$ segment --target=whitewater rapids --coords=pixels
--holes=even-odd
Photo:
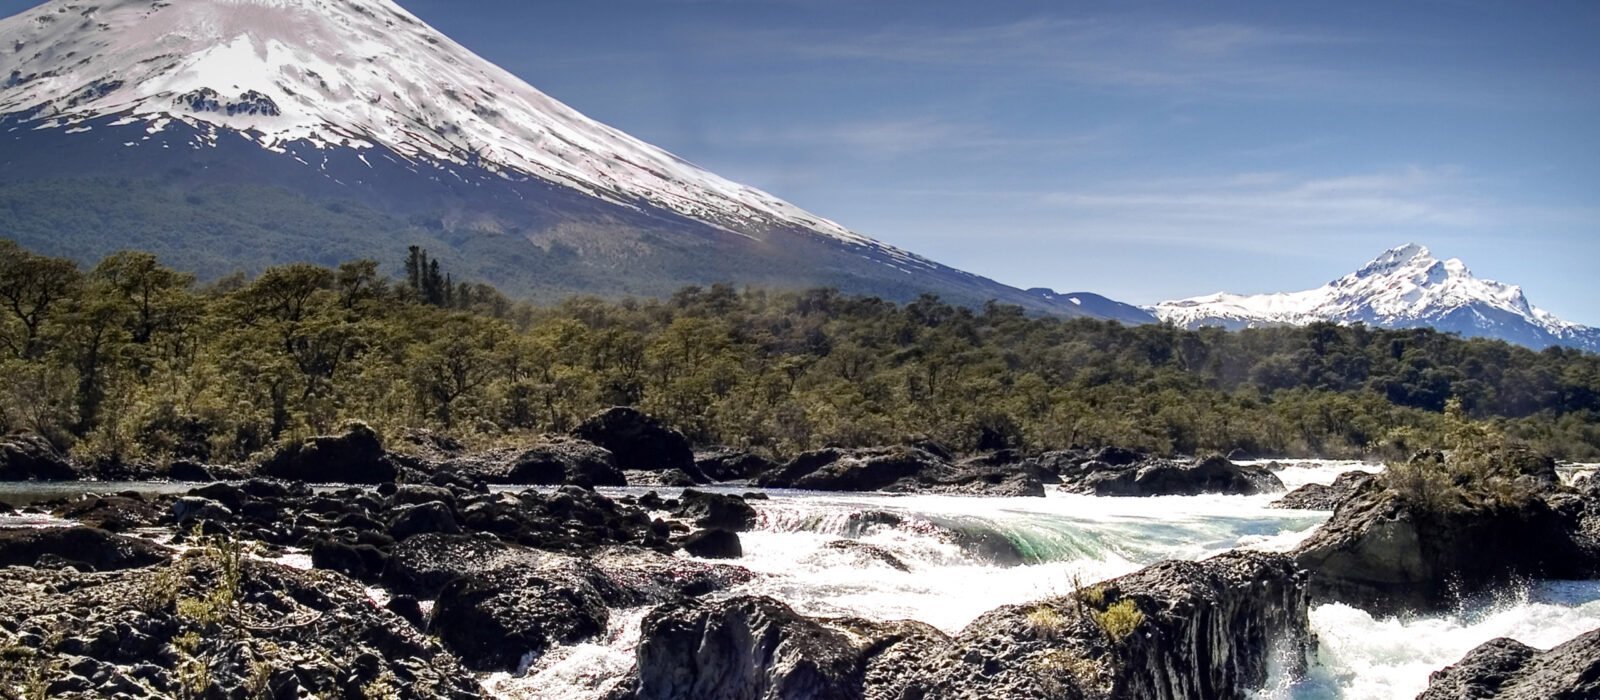
[[[1066,594],[1079,585],[1119,576],[1166,559],[1201,559],[1238,547],[1287,552],[1327,520],[1328,512],[1269,509],[1280,494],[1249,497],[1100,498],[1051,492],[1047,498],[994,498],[771,492],[768,500],[750,500],[761,517],[756,530],[741,534],[746,556],[736,562],[758,574],[754,580],[724,595],[768,595],[810,615],[920,620],[953,634],[990,608]],[[1378,618],[1344,605],[1318,605],[1310,615],[1320,648],[1309,676],[1294,682],[1277,678],[1257,695],[1262,700],[1388,700],[1413,697],[1426,687],[1429,674],[1459,660],[1468,650],[1503,635],[1540,648],[1549,648],[1600,626],[1600,582],[1540,582],[1449,614],[1409,618]],[[556,648],[541,657],[527,659],[524,674],[496,674],[485,679],[489,691],[504,698],[570,700],[603,696],[631,669],[646,609],[615,610],[607,633],[593,642]],[[1343,471],[1378,468],[1351,462],[1311,462],[1289,467],[1278,474],[1290,490],[1309,483],[1329,483]],[[647,489],[615,489],[619,493],[642,493]]]

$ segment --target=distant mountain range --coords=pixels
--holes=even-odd
[[[1385,328],[1429,327],[1463,336],[1496,338],[1537,349],[1561,345],[1600,353],[1600,330],[1565,321],[1531,305],[1519,287],[1475,277],[1460,259],[1438,260],[1423,246],[1410,244],[1389,250],[1355,272],[1318,288],[1300,292],[1250,295],[1222,293],[1158,304],[1150,309],[1159,319],[1187,328],[1218,326],[1230,329],[1305,324],[1314,322],[1359,323]]]
[[[1100,315],[1079,305],[1003,285],[868,238],[754,188],[734,183],[580,114],[457,44],[390,0],[108,0],[92,3],[53,0],[0,23],[0,234],[42,251],[89,261],[124,247],[149,250],[175,265],[213,276],[301,259],[328,264],[362,256],[398,264],[408,245],[421,244],[459,276],[494,283],[513,294],[552,297],[576,293],[663,295],[685,285],[726,281],[782,288],[826,286],[903,301],[930,292],[956,303],[978,305],[992,299],[1055,315]],[[1108,317],[1134,322],[1150,320],[1141,310],[1111,304]]]
[[[363,257],[387,262],[395,272],[408,245],[421,245],[459,277],[492,283],[512,294],[550,299],[573,294],[665,296],[683,286],[724,282],[790,289],[825,286],[904,302],[927,292],[969,307],[993,300],[1045,314],[1234,328],[1330,321],[1396,328],[1423,326],[1539,347],[1559,345],[1600,351],[1600,333],[1533,308],[1516,287],[1475,279],[1458,260],[1439,261],[1415,244],[1392,250],[1350,276],[1307,292],[1251,296],[1220,294],[1141,308],[1089,293],[1016,288],[955,269],[856,233],[766,193],[725,179],[574,111],[444,36],[390,0],[108,0],[96,3],[54,0],[0,22],[0,235],[42,252],[90,262],[122,248],[152,251],[168,263],[210,277],[294,261],[332,264]]]

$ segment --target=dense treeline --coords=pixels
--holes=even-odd
[[[1161,451],[1243,450],[1257,454],[1348,455],[1374,451],[1401,452],[1432,441],[1453,398],[1473,417],[1492,419],[1508,434],[1575,460],[1600,457],[1600,356],[1558,349],[1541,352],[1422,330],[1392,331],[1330,325],[1233,333],[1032,317],[1005,305],[969,310],[925,298],[905,306],[823,290],[783,293],[718,286],[685,289],[669,299],[620,301],[574,298],[548,308],[513,302],[488,286],[454,282],[419,250],[410,251],[407,280],[388,281],[371,260],[330,268],[307,265],[276,267],[253,279],[229,278],[205,286],[141,253],[116,253],[89,270],[0,241],[0,429],[37,431],[88,459],[240,459],[289,438],[330,431],[349,419],[361,419],[390,434],[424,426],[487,442],[567,428],[601,407],[629,403],[661,417],[696,440],[786,455],[827,444],[866,445],[927,436],[966,450],[1018,446],[1036,449],[1111,444]]]

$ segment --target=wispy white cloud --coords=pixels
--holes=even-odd
[[[824,124],[791,125],[771,128],[749,128],[721,134],[719,138],[738,146],[761,146],[784,145],[846,150],[861,156],[880,158],[893,158],[934,151],[953,152],[970,150],[1047,149],[1059,156],[1068,151],[1092,147],[1113,140],[1121,130],[1111,127],[1044,136],[998,133],[987,125],[928,116],[854,120]]]
[[[1464,229],[1491,225],[1500,218],[1476,193],[1475,184],[1455,167],[1415,167],[1331,177],[1298,177],[1283,173],[1241,173],[1213,178],[1189,178],[1044,193],[1037,198],[1040,205],[1059,209],[1063,215],[1080,222],[1115,223],[1120,230],[1164,237],[1212,236],[1224,241],[1257,239],[1265,235],[1315,231],[1402,231],[1425,227]]]
[[[1248,24],[1181,24],[1128,17],[1089,19],[1042,17],[1011,22],[967,27],[933,26],[895,26],[851,36],[801,31],[741,31],[734,35],[718,35],[709,45],[732,51],[751,51],[769,55],[781,53],[804,58],[873,61],[955,67],[1023,69],[1041,71],[1053,79],[1094,85],[1192,90],[1225,87],[1287,87],[1309,88],[1341,79],[1339,72],[1295,60],[1282,49],[1319,47],[1358,41],[1351,37]]]

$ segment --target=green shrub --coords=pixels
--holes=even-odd
[[[1124,599],[1099,612],[1094,613],[1095,622],[1114,643],[1123,644],[1145,621],[1145,615],[1131,599]]]
[[[1040,605],[1029,611],[1026,616],[1026,622],[1029,628],[1036,637],[1047,640],[1059,637],[1064,630],[1067,623],[1060,613],[1051,607]]]

